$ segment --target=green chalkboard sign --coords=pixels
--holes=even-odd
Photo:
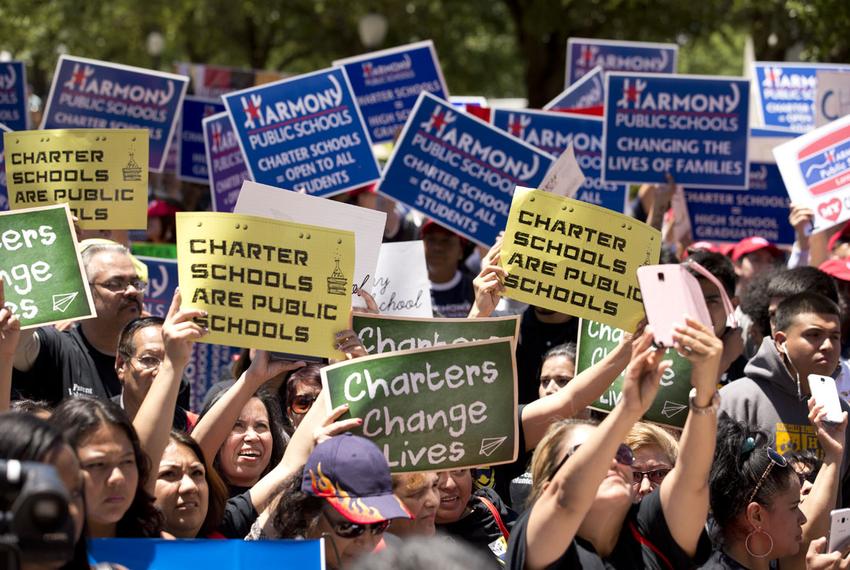
[[[340,363],[322,369],[323,394],[329,399],[331,408],[348,402],[351,417],[363,418],[364,422],[360,432],[375,442],[383,451],[393,472],[413,472],[454,469],[513,462],[518,451],[516,372],[512,342],[509,337],[447,346],[374,355]]]
[[[672,367],[666,371],[657,395],[651,407],[643,419],[650,422],[682,429],[689,413],[688,399],[690,390],[691,363],[673,350],[668,350],[664,358],[672,361]],[[581,318],[579,326],[579,337],[576,367],[576,374],[584,371],[603,358],[618,345],[624,334],[623,330]],[[621,374],[602,395],[589,407],[605,412],[610,411],[619,402],[622,391],[623,374]]]
[[[177,253],[176,244],[170,243],[133,242],[130,247],[131,253],[137,256],[142,256],[169,259],[177,259]]]
[[[0,213],[0,273],[5,285],[5,304],[20,318],[22,328],[30,328],[60,321],[93,317],[95,312],[88,283],[83,270],[68,204],[62,204]]]
[[[421,318],[354,313],[353,318],[353,328],[370,354],[380,354],[393,351],[427,348],[494,338],[517,338],[519,327],[519,316],[513,316],[473,319],[459,318]]]

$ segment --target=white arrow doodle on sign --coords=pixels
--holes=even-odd
[[[79,292],[75,292],[71,293],[61,294],[56,294],[52,296],[53,304],[53,310],[59,312],[64,313],[77,296]]]
[[[672,418],[672,417],[686,409],[688,407],[685,405],[669,401],[665,401],[664,405],[662,409],[661,414],[668,418]]]
[[[483,438],[481,441],[481,447],[479,452],[481,455],[489,457],[499,447],[507,440],[507,436],[501,436],[503,437],[491,438]]]

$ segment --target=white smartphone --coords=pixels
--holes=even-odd
[[[843,416],[840,400],[834,379],[828,376],[810,374],[808,378],[811,394],[817,404],[822,406],[826,412],[825,421],[833,423],[841,423]]]
[[[832,552],[837,550],[842,551],[845,547],[850,546],[850,508],[831,510],[830,516],[831,522],[830,521],[829,543],[827,552]]]

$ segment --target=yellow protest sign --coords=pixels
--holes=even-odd
[[[231,213],[196,212],[177,214],[178,275],[184,306],[205,310],[210,314],[197,322],[211,331],[202,341],[216,344],[262,349],[315,357],[341,357],[334,344],[335,333],[348,328],[354,267],[354,232],[345,231]]]
[[[632,332],[644,314],[636,273],[637,267],[658,262],[660,256],[661,236],[657,230],[632,218],[595,205],[537,190],[521,188],[515,190],[502,247],[501,262],[507,273],[504,283],[507,297],[551,310],[611,325]]]
[[[66,202],[83,229],[143,229],[147,227],[148,165],[149,132],[145,129],[58,129],[52,130],[6,132],[4,136],[9,205],[12,210]]]

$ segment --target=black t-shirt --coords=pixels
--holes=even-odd
[[[711,553],[711,544],[705,531],[701,535],[694,558],[689,557],[673,539],[663,513],[660,498],[660,493],[656,490],[630,509],[624,522],[617,542],[611,554],[603,560],[599,556],[590,542],[576,536],[560,559],[549,566],[549,570],[583,569],[602,570],[642,569],[677,570],[697,567],[708,559]],[[508,569],[521,570],[525,567],[527,545],[526,538],[530,509],[517,522],[513,530],[508,550]]]
[[[720,550],[715,550],[707,562],[700,567],[701,570],[747,570],[747,568],[736,561]],[[771,563],[771,568],[776,568],[775,563]]]
[[[503,526],[510,531],[517,517],[513,511],[509,509],[494,491],[485,488],[475,491],[470,499],[469,505],[471,512],[456,522],[445,524],[438,524],[437,529],[455,538],[465,541],[477,550],[485,553],[499,561],[504,561],[507,550],[507,542],[494,515],[481,498],[489,500],[499,514]]]
[[[578,318],[572,318],[564,323],[551,324],[542,322],[538,319],[533,306],[529,306],[523,313],[520,326],[520,333],[516,354],[516,358],[518,378],[518,394],[519,402],[525,404],[538,399],[539,377],[543,354],[551,348],[566,342],[576,342],[578,333]]]
[[[491,467],[485,467],[473,469],[473,484],[476,489],[488,488],[494,490],[500,498],[505,499],[511,508],[516,511],[522,511],[522,506],[511,504],[510,499],[510,485],[512,480],[527,471],[529,461],[532,454],[526,450],[523,426],[521,421],[524,405],[520,405],[517,412],[518,416],[518,456],[516,461]]]
[[[253,505],[249,491],[244,492],[232,497],[226,503],[224,517],[218,531],[227,538],[242,539],[249,533],[254,522],[259,516]]]
[[[468,274],[459,270],[448,283],[440,284],[431,284],[432,309],[435,315],[450,318],[463,318],[467,317],[474,301],[473,278]]]
[[[79,325],[74,325],[67,331],[61,332],[50,326],[38,328],[40,348],[39,353],[31,369],[25,372],[15,370],[13,376],[13,386],[21,397],[46,401],[53,407],[66,397],[86,395],[108,399],[120,394],[121,386],[114,368],[115,356],[101,353],[86,340]]]

